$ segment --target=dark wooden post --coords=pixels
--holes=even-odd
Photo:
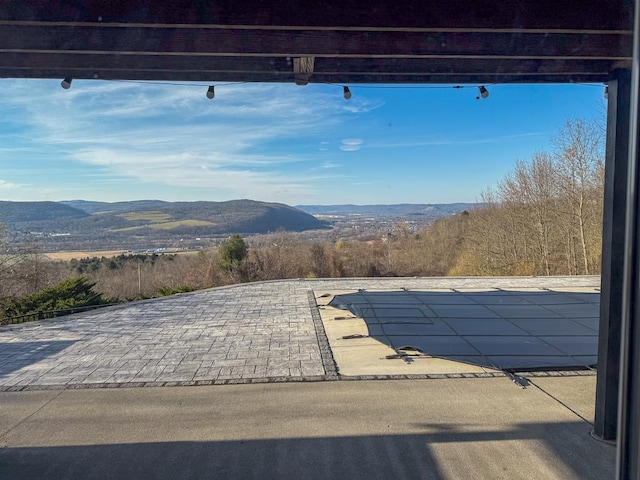
[[[620,373],[620,389],[617,446],[617,478],[623,480],[640,480],[640,204],[640,42],[640,2],[635,2],[633,63],[631,72],[630,131],[627,171],[628,179],[625,224],[625,235],[623,272]]]
[[[623,276],[628,170],[631,73],[628,69],[614,71],[608,86],[607,136],[606,153],[603,226],[601,293],[598,358],[598,369],[594,431],[597,436],[606,440],[615,440],[617,431],[619,377],[621,336],[621,319],[623,303]]]

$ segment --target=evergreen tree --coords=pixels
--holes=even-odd
[[[218,264],[221,269],[228,272],[236,271],[246,257],[248,252],[248,248],[243,238],[238,234],[234,234],[221,246],[218,252]]]

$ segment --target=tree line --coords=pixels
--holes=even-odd
[[[494,187],[483,192],[481,199],[487,206],[471,213],[464,237],[464,247],[449,274],[456,275],[563,275],[598,274],[600,270],[602,239],[602,221],[604,178],[604,143],[602,131],[598,124],[578,119],[567,122],[554,138],[552,151],[535,153],[530,159],[518,161],[513,169]]]
[[[31,296],[71,278],[83,278],[98,293],[111,301],[140,299],[235,283],[290,278],[319,278],[397,276],[550,275],[596,274],[600,272],[604,175],[604,141],[602,128],[594,122],[578,119],[569,121],[557,132],[550,151],[540,151],[526,159],[519,160],[506,176],[480,195],[481,207],[440,219],[418,231],[413,231],[410,224],[399,223],[379,238],[371,240],[303,241],[295,233],[283,232],[247,239],[234,235],[219,247],[188,254],[172,255],[131,255],[74,260],[67,262],[46,260],[32,244],[14,251],[0,241],[0,301]]]

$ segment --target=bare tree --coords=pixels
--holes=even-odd
[[[552,230],[554,225],[556,202],[558,195],[558,189],[554,165],[550,156],[543,152],[535,154],[529,161],[518,161],[514,170],[498,186],[503,206],[512,206],[512,210],[518,213],[517,227],[512,220],[513,237],[519,237],[518,243],[522,246],[523,258],[532,260],[542,267],[542,272],[547,276],[551,275],[551,255],[552,249],[551,240]],[[533,241],[530,249],[527,241],[530,237]]]
[[[450,272],[457,275],[474,274],[530,275],[577,274],[590,274],[598,271],[600,262],[604,169],[604,156],[601,130],[596,123],[582,120],[568,121],[555,140],[553,156],[541,151],[525,161],[518,161],[513,171],[497,184],[496,189],[483,192],[480,199],[486,206],[471,213],[467,226],[464,247]]]
[[[601,220],[597,213],[602,211],[597,198],[601,196],[601,179],[604,162],[604,156],[601,132],[597,125],[581,119],[575,119],[567,122],[554,141],[555,150],[554,155],[558,170],[559,184],[563,196],[567,201],[567,208],[564,212],[571,217],[571,223],[575,224],[576,236],[582,266],[581,273],[587,274],[592,273],[589,250],[593,249],[588,231],[599,227]]]

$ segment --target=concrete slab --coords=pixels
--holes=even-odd
[[[24,392],[24,395],[10,395],[0,398],[0,434],[8,431],[41,409],[62,392],[60,391],[35,391],[33,392]],[[0,448],[2,445],[2,438],[0,435]]]
[[[339,367],[338,372],[342,376],[392,375],[450,374],[478,374],[496,371],[474,365],[428,356],[412,356],[390,359],[384,358],[389,354],[385,347],[380,345],[364,347],[341,347],[333,349],[335,360]]]
[[[600,285],[596,286],[586,285],[579,287],[575,287],[566,285],[564,286],[549,286],[547,290],[558,292],[570,292],[591,293],[600,293]]]
[[[70,479],[125,478],[181,479],[194,478],[324,479],[329,478],[376,479],[402,478],[429,479],[489,478],[494,479],[594,479],[613,478],[615,449],[589,437],[591,426],[557,401],[536,388],[521,389],[505,379],[470,379],[338,382],[137,389],[66,390],[36,412],[14,420],[9,431],[0,432],[5,446],[0,451],[0,478],[22,479],[43,478]],[[23,401],[35,408],[39,403],[25,392],[0,392],[0,405]],[[590,378],[573,381],[574,387],[591,389]]]
[[[547,292],[548,290],[547,288],[533,287],[509,287],[505,288],[500,288],[500,292],[510,293],[514,293],[518,294],[523,293],[534,293]]]
[[[565,404],[586,420],[592,423],[594,422],[594,414],[596,383],[596,376],[588,376],[584,377],[531,377],[527,380],[550,396]]]

